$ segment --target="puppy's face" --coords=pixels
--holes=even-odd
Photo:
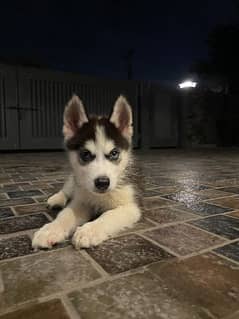
[[[132,114],[130,106],[124,97],[120,96],[117,100],[114,106],[112,115],[108,118],[88,118],[85,112],[82,102],[77,96],[73,96],[66,107],[64,115],[64,125],[63,130],[65,138],[65,145],[69,152],[70,159],[75,175],[80,186],[91,192],[99,194],[105,193],[114,189],[119,185],[124,175],[126,167],[129,161],[132,136]]]

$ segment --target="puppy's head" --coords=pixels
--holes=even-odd
[[[64,114],[64,123],[63,130],[65,141],[65,145],[69,153],[70,160],[78,183],[84,188],[91,192],[98,194],[105,193],[114,189],[120,185],[130,158],[130,150],[133,132],[132,125],[132,111],[126,99],[122,95],[117,99],[113,108],[113,112],[109,118],[103,117],[88,117],[81,101],[75,94],[66,106]]]

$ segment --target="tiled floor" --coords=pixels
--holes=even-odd
[[[59,190],[68,172],[67,160],[63,153],[7,154],[0,154],[0,319],[49,319],[88,319],[92,318],[113,319],[153,318],[166,319],[239,319],[239,150],[189,151],[164,150],[152,151],[150,155],[138,153],[139,162],[143,169],[146,181],[143,218],[133,229],[125,231],[115,238],[107,241],[98,247],[79,251],[74,250],[69,242],[59,245],[50,251],[32,251],[31,240],[34,231],[57,215],[56,211],[51,212],[46,209],[45,201],[48,196]]]

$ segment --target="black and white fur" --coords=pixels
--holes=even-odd
[[[132,125],[132,114],[131,107],[123,96],[119,97],[115,103],[112,114],[109,118],[100,117],[94,118],[87,116],[82,102],[75,94],[65,107],[63,134],[64,132],[65,143],[72,169],[72,174],[66,182],[63,189],[48,199],[48,203],[50,207],[58,206],[65,207],[53,222],[47,224],[34,234],[32,244],[34,248],[50,248],[55,244],[63,241],[73,234],[72,241],[76,248],[96,246],[125,228],[130,227],[139,220],[141,214],[136,198],[136,191],[129,177],[129,173],[132,162],[131,147],[133,130]]]

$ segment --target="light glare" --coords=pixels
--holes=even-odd
[[[193,81],[188,80],[186,81],[185,81],[179,84],[180,89],[192,87],[195,88],[197,86],[197,82],[193,82]]]

